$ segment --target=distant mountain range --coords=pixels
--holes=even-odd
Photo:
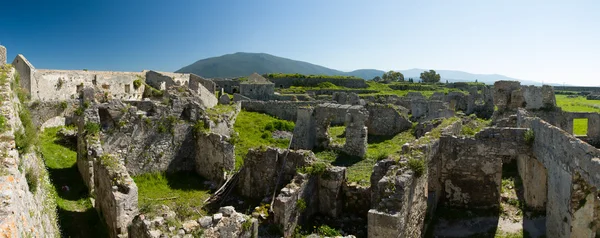
[[[305,62],[275,56],[263,53],[247,53],[239,52],[237,53],[203,59],[195,62],[176,71],[179,73],[191,73],[208,78],[230,78],[234,77],[247,76],[255,72],[260,74],[271,73],[296,73],[308,75],[341,75],[354,76],[369,80],[377,76],[381,76],[385,71],[374,69],[362,69],[346,72],[325,67]],[[492,84],[496,81],[501,80],[516,80],[521,82],[526,85],[541,85],[541,83],[533,81],[517,79],[497,74],[474,74],[462,71],[446,70],[435,70],[440,74],[442,82],[474,82],[475,80],[488,84]],[[418,82],[420,75],[426,69],[409,69],[407,70],[399,70],[404,75],[405,79],[412,78]]]

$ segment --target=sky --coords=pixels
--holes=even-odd
[[[165,71],[175,71],[200,59],[238,52],[266,53],[346,71],[365,69],[397,70],[414,68],[456,70],[486,74],[500,74],[515,78],[550,83],[595,86],[600,86],[599,70],[600,62],[600,1],[511,0],[487,1],[441,0],[437,1],[317,0],[235,0],[207,1],[200,0],[178,1],[133,0],[75,1],[33,1],[23,0],[2,2],[3,12],[0,16],[0,45],[7,47],[9,63],[18,54],[23,54],[36,68],[53,69],[79,69],[125,71],[140,71],[146,69]]]

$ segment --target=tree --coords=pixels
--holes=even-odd
[[[410,83],[414,83],[414,82],[413,78],[409,78],[408,81]]]
[[[430,71],[425,71],[420,74],[420,76],[421,80],[425,83],[435,83],[440,82],[440,75],[438,74],[433,70],[428,70]]]
[[[382,75],[382,77],[383,81],[388,83],[390,82],[394,82],[398,81],[403,82],[404,80],[404,75],[401,73],[390,70]]]
[[[380,76],[377,76],[373,78],[372,81],[377,82],[383,81],[382,80]]]
[[[446,82],[447,85],[449,83],[447,79]]]

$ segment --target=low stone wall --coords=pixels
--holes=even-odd
[[[127,172],[127,170],[120,160],[114,156],[106,154],[97,159],[94,166],[95,207],[106,224],[110,237],[117,237],[126,236],[128,232],[128,228],[135,216],[138,215],[138,190],[136,184]]]
[[[343,205],[343,211],[347,213],[354,214],[363,217],[367,214],[371,206],[370,197],[371,199],[371,192],[370,187],[366,186],[361,186],[354,183],[349,184],[345,182],[342,187],[342,191],[344,204]]]
[[[253,112],[258,112],[267,114],[283,120],[293,121],[297,121],[297,111],[299,107],[315,106],[323,102],[320,101],[298,102],[283,101],[242,101],[242,109]]]
[[[5,130],[0,133],[0,160],[2,164],[0,171],[0,190],[2,207],[0,205],[0,234],[4,237],[57,237],[61,235],[58,225],[54,186],[52,185],[42,158],[35,153],[22,154],[17,150],[14,135],[15,131],[24,129],[18,115],[20,108],[25,106],[20,103],[10,85],[15,79],[15,69],[8,69],[6,83],[0,85],[0,97],[3,101],[0,105],[0,115],[5,118]],[[6,66],[0,65],[0,70],[6,70],[1,68]]]
[[[35,126],[42,127],[46,122],[51,123],[46,127],[62,126],[71,124],[75,124],[74,112],[79,106],[79,100],[68,100],[63,102],[42,102],[38,101],[30,104],[30,109],[32,120]],[[55,121],[60,121],[60,124],[56,124],[50,121],[51,119]]]
[[[266,78],[274,83],[276,88],[288,88],[292,86],[305,86],[316,87],[319,83],[329,82],[335,85],[343,87],[354,88],[366,88],[369,86],[364,79],[349,79],[327,78]]]

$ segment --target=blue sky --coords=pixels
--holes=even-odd
[[[437,1],[294,0],[236,1],[121,1],[108,0],[104,1],[11,1],[3,3],[3,12],[0,16],[0,43],[8,48],[10,62],[17,53],[24,54],[37,68],[136,71],[147,69],[174,71],[199,59],[237,52],[262,52],[342,70],[373,68],[385,70],[396,69],[425,68],[459,70],[475,73],[497,73],[516,78],[547,82],[600,86],[600,78],[596,69],[600,66],[600,1],[478,1],[443,0]]]

